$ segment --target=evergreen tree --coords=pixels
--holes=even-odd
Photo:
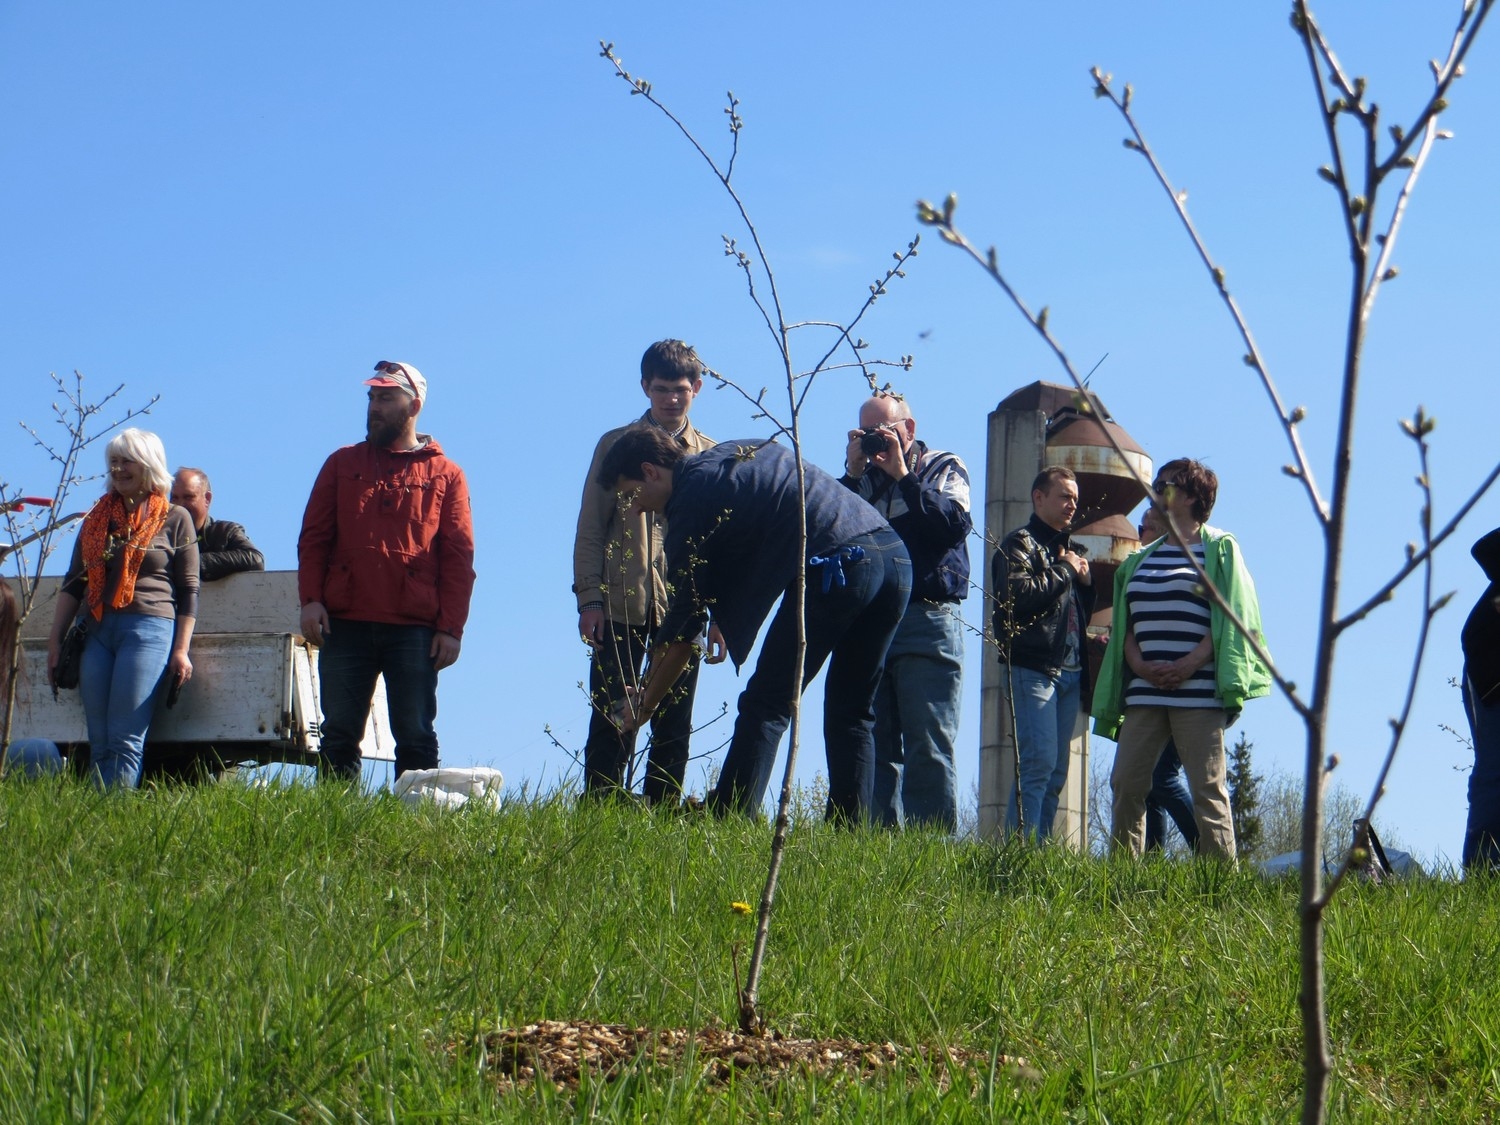
[[[1261,780],[1252,770],[1251,751],[1253,747],[1242,730],[1230,751],[1228,769],[1228,786],[1238,855],[1242,858],[1255,858],[1263,840],[1263,826],[1258,810],[1260,799],[1259,791]]]

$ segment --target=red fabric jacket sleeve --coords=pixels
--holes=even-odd
[[[298,542],[298,584],[300,605],[324,601],[324,587],[329,561],[337,536],[337,490],[334,454],[326,460],[316,479],[305,510]]]
[[[466,480],[462,472],[455,469],[444,496],[440,517],[437,546],[439,570],[439,613],[436,625],[438,631],[461,637],[469,612],[475,573],[473,566],[474,546],[471,505]]]

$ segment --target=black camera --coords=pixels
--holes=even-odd
[[[882,427],[864,428],[860,438],[860,448],[866,457],[872,457],[888,451],[887,430]]]

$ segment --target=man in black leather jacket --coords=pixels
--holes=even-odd
[[[1014,713],[1019,765],[1018,785],[1009,806],[1008,829],[1021,828],[1028,839],[1044,839],[1050,836],[1068,769],[1072,737],[1088,672],[1085,654],[1086,626],[1095,601],[1088,560],[1073,546],[1069,533],[1077,513],[1078,489],[1074,473],[1063,466],[1045,468],[1032,484],[1033,514],[1028,523],[1006,535],[992,562],[992,588],[996,603],[994,631]]]
[[[184,466],[177,471],[171,491],[171,502],[186,509],[191,516],[198,533],[201,581],[214,581],[234,573],[264,570],[264,557],[251,541],[243,527],[237,523],[212,519],[209,515],[212,493],[209,480],[204,470]]]
[[[264,570],[264,558],[240,524],[209,518],[212,495],[209,479],[202,469],[183,466],[174,477],[170,497],[172,503],[188,510],[198,534],[200,581],[214,581],[239,572]],[[143,755],[141,779],[143,785],[202,780],[217,776],[234,763],[224,760],[211,744],[147,742]]]

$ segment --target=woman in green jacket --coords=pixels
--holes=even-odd
[[[1269,693],[1271,675],[1244,635],[1207,595],[1182,546],[1164,537],[1131,555],[1115,574],[1112,630],[1093,700],[1094,733],[1119,740],[1111,780],[1114,797],[1110,846],[1140,856],[1144,845],[1145,800],[1157,760],[1169,739],[1175,740],[1191,789],[1199,834],[1199,854],[1234,860],[1235,840],[1227,787],[1223,731],[1238,715],[1245,700]],[[1217,495],[1217,476],[1200,462],[1181,458],[1164,464],[1154,485],[1183,541],[1237,618],[1261,640],[1260,614],[1254,586],[1233,536],[1205,525]]]

